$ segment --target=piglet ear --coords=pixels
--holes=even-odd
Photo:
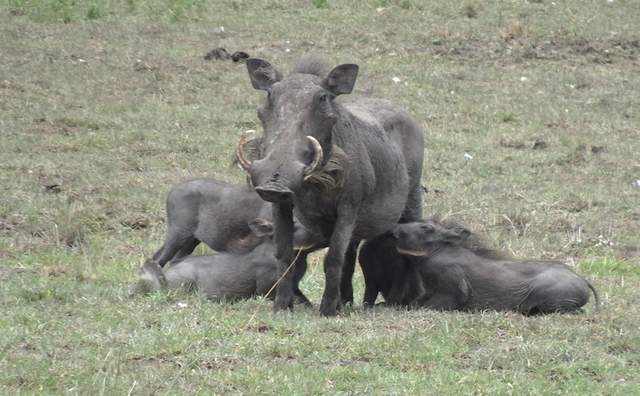
[[[336,66],[326,77],[322,84],[323,88],[337,96],[338,95],[351,93],[355,84],[359,68],[357,64],[341,64],[343,65]]]
[[[436,228],[434,227],[433,223],[429,222],[423,222],[425,223],[420,223],[420,227],[424,232],[429,233],[434,233],[436,232]]]
[[[267,220],[261,218],[257,218],[247,223],[252,232],[258,237],[264,237],[273,235],[274,229],[273,223]]]
[[[273,84],[281,80],[282,78],[281,74],[268,62],[264,60],[256,58],[249,58],[246,62],[247,69],[249,74],[252,85],[255,89],[262,90],[269,90]]]
[[[464,243],[472,233],[464,227],[455,227],[447,232],[445,236],[446,241],[452,244],[457,245]]]

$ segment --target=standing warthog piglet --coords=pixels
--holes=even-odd
[[[471,234],[467,229],[456,225],[447,225],[434,221],[399,224],[392,234],[396,239],[396,249],[401,254],[420,258],[413,262],[423,281],[426,293],[411,304],[441,310],[513,310],[527,315],[570,312],[577,311],[588,302],[591,289],[599,306],[597,293],[590,283],[576,274],[567,266],[559,262],[526,260],[519,261],[503,259],[494,251],[467,243]]]
[[[172,262],[164,271],[156,260],[151,259],[146,261],[140,271],[140,279],[133,291],[146,293],[164,289],[176,289],[180,288],[201,292],[211,299],[228,301],[265,295],[274,285],[279,277],[275,255],[275,246],[273,240],[273,224],[265,219],[255,219],[248,224],[255,237],[260,243],[252,250],[242,253],[220,253],[215,255],[199,256],[188,256]],[[313,242],[313,238],[303,227],[297,227],[294,238],[296,248]]]
[[[339,305],[353,301],[352,278],[358,241],[374,238],[390,230],[400,221],[418,221],[421,217],[421,179],[424,150],[423,130],[404,110],[384,99],[360,98],[342,105],[336,97],[351,93],[358,73],[358,65],[342,63],[329,71],[322,62],[309,58],[298,63],[288,75],[283,75],[265,60],[250,58],[246,63],[253,88],[267,92],[264,103],[257,113],[264,130],[257,149],[257,158],[252,162],[244,156],[244,141],[240,142],[237,152],[240,164],[247,170],[257,193],[265,200],[273,203],[273,217],[280,274],[284,271],[293,256],[293,214],[310,231],[329,241],[329,248],[324,260],[325,284],[320,310],[323,316],[335,316]],[[291,308],[293,300],[292,276],[287,276],[278,286],[274,307],[276,311]]]
[[[177,184],[168,193],[166,201],[166,219],[167,229],[164,243],[152,258],[162,267],[171,260],[177,260],[190,254],[202,242],[214,250],[220,252],[239,252],[248,251],[256,247],[260,241],[251,231],[248,224],[252,220],[260,217],[267,218],[270,214],[270,207],[247,185],[235,185],[208,178],[197,178]]]
[[[201,241],[215,251],[236,253],[249,252],[263,241],[249,228],[249,222],[257,218],[271,219],[271,204],[264,201],[248,185],[235,185],[208,178],[197,178],[177,184],[169,192],[166,202],[167,230],[164,244],[153,256],[153,261],[162,267],[172,260],[176,261],[191,254]],[[320,244],[316,246],[304,246],[304,250],[299,254],[293,271],[294,291],[297,301],[311,304],[300,290],[298,284],[306,272],[307,264],[307,254],[324,246]]]

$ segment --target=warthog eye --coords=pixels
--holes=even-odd
[[[257,109],[257,114],[260,121],[264,122],[265,120],[265,110],[261,108]]]
[[[326,117],[332,118],[335,116],[330,102],[336,97],[328,92],[323,92],[317,96],[317,107],[318,113]]]
[[[429,233],[433,233],[435,230],[434,226],[430,224],[426,224],[426,223],[421,225],[421,229],[425,232]]]
[[[327,92],[322,92],[322,91],[317,94],[316,99],[317,102],[319,106],[323,106],[328,104],[335,96]]]
[[[273,89],[268,89],[267,92],[267,106],[272,106],[274,101],[274,96],[272,90]]]

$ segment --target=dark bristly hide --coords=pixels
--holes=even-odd
[[[306,56],[298,61],[291,69],[290,74],[304,74],[313,75],[319,77],[325,76],[329,70],[329,66],[322,58],[314,56]]]
[[[323,192],[339,191],[344,185],[344,180],[345,172],[350,165],[348,157],[340,147],[334,145],[330,157],[321,169],[311,174],[306,180],[306,182],[317,187]]]

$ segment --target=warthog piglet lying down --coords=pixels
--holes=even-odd
[[[393,233],[397,241],[397,250],[402,254],[420,257],[417,268],[424,282],[427,293],[418,301],[418,305],[436,309],[493,310],[514,310],[527,315],[577,311],[588,302],[591,290],[594,294],[598,306],[598,295],[591,284],[560,262],[527,260],[517,261],[499,258],[498,254],[485,248],[466,243],[471,233],[464,228],[454,225],[449,226],[433,221],[400,224]]]
[[[576,274],[567,266],[559,262],[526,260],[518,261],[502,258],[499,253],[478,245],[476,240],[468,230],[456,225],[447,225],[434,221],[399,224],[393,232],[397,250],[413,268],[422,280],[425,293],[409,304],[440,310],[513,310],[527,315],[577,311],[588,302],[591,289],[598,305],[598,296],[592,285]],[[406,295],[401,297],[405,303],[410,293],[409,289]]]
[[[210,299],[230,301],[266,294],[278,280],[277,261],[275,257],[275,245],[273,239],[273,227],[272,223],[263,219],[256,219],[248,223],[254,235],[261,240],[260,244],[251,251],[242,253],[220,253],[215,255],[199,256],[188,256],[179,261],[174,261],[163,271],[157,261],[151,259],[146,261],[140,271],[140,279],[135,288],[136,292],[149,292],[165,289],[177,289],[182,288],[203,293]],[[303,227],[298,227],[294,235],[296,248],[313,242],[309,233]]]
[[[166,197],[166,235],[164,243],[153,256],[153,260],[163,267],[170,261],[177,261],[186,256],[190,255],[201,242],[218,252],[244,253],[253,249],[263,241],[253,233],[248,225],[251,220],[258,218],[271,219],[272,205],[262,200],[249,185],[235,185],[209,178],[197,178],[174,185]],[[309,253],[322,247],[323,246],[305,246],[305,250],[298,255],[298,259],[293,269],[294,294],[297,301],[311,304],[300,290],[298,284],[306,272],[307,264],[306,258]]]

